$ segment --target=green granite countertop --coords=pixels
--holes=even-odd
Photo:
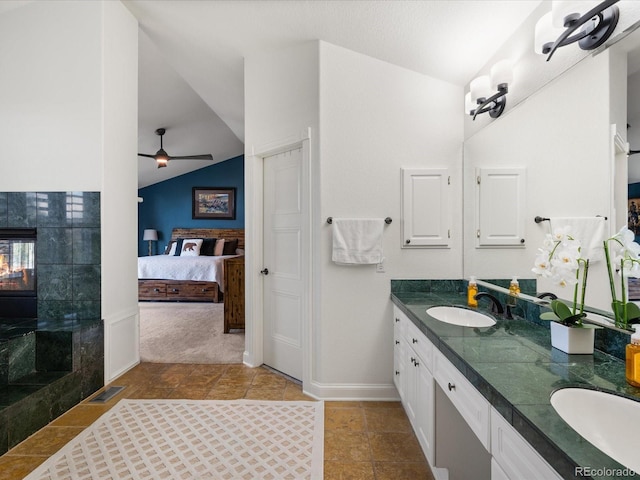
[[[619,393],[640,400],[640,390],[627,384],[625,378],[625,365],[621,360],[597,351],[592,355],[568,355],[551,347],[549,329],[518,317],[509,320],[490,313],[497,322],[495,326],[484,328],[470,328],[451,325],[434,319],[426,313],[426,309],[435,305],[451,305],[466,306],[466,295],[452,292],[393,292],[390,298],[426,335],[523,437],[565,478],[590,478],[575,472],[575,467],[591,468],[591,478],[624,478],[616,470],[625,468],[585,440],[563,421],[550,404],[550,395],[557,388],[569,386],[590,386]],[[479,310],[486,313],[490,302],[482,301]]]

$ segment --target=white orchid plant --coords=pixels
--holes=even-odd
[[[546,235],[543,245],[539,250],[534,262],[533,272],[540,277],[547,278],[556,285],[561,287],[574,286],[573,303],[571,307],[560,300],[552,300],[551,305],[552,311],[541,314],[540,318],[544,320],[554,320],[567,326],[578,327],[587,327],[591,329],[591,325],[583,324],[582,320],[585,316],[584,307],[589,263],[588,259],[582,258],[580,254],[581,248],[580,241],[570,236],[570,226],[555,229],[552,233]]]
[[[640,245],[635,242],[635,234],[625,226],[614,236],[604,241],[604,249],[608,272],[612,299],[612,307],[615,319],[615,326],[622,328],[629,328],[629,324],[640,318],[640,309],[635,303],[627,301],[625,277],[631,277],[640,278]],[[614,269],[620,275],[620,299],[618,297],[614,280]]]

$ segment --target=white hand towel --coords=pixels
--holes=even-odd
[[[557,228],[571,226],[569,234],[573,237],[581,242],[581,258],[588,258],[591,263],[604,259],[603,242],[605,238],[606,226],[606,221],[604,217],[595,217],[550,217],[550,223],[552,231]]]
[[[333,234],[333,243],[332,260],[338,264],[376,264],[381,262],[383,258],[382,245],[382,238],[384,227],[384,219],[363,219],[341,218],[333,218],[332,222]]]

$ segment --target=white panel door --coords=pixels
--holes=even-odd
[[[264,268],[263,272],[264,286],[264,364],[297,379],[302,379],[302,340],[303,298],[304,290],[302,256],[302,148],[295,149],[264,158]]]
[[[403,248],[428,247],[437,247],[444,248],[449,247],[451,234],[450,193],[450,174],[448,169],[429,168],[427,169],[402,169],[402,189],[403,193],[402,204],[402,213],[403,235],[402,244]]]
[[[478,246],[525,246],[525,233],[526,193],[526,168],[478,168],[476,182],[477,218],[476,222]]]

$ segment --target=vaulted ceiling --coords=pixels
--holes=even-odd
[[[145,186],[207,165],[243,154],[244,131],[243,60],[246,55],[318,39],[436,78],[463,86],[474,76],[496,51],[541,2],[522,0],[409,0],[315,0],[261,1],[221,0],[174,1],[122,0],[140,23],[140,56],[139,147],[141,152],[154,154],[159,148],[159,137],[153,132],[160,127],[165,127],[164,148],[171,155],[212,154],[215,161],[173,161],[167,168],[157,169],[152,159],[139,158],[139,186]]]

